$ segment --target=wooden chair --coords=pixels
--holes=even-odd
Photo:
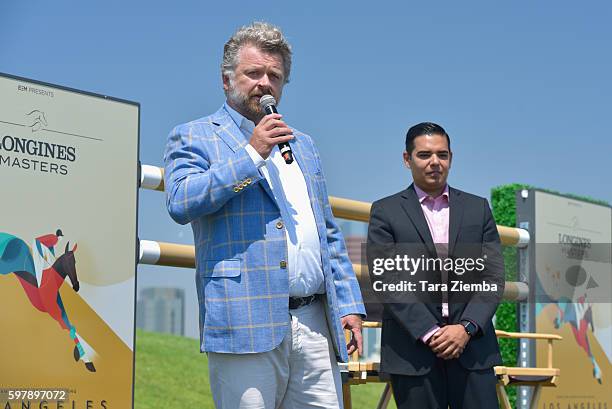
[[[539,367],[514,367],[498,366],[494,368],[498,380],[496,388],[499,401],[504,409],[512,409],[505,390],[505,386],[511,385],[516,386],[529,386],[533,387],[533,391],[530,405],[530,409],[536,409],[542,387],[555,387],[557,383],[557,379],[560,374],[560,368],[553,368],[553,341],[562,339],[561,336],[553,334],[523,333],[509,332],[496,330],[497,338],[525,339],[547,340],[547,362],[545,368]]]
[[[495,366],[494,370],[498,380],[496,389],[499,401],[504,409],[512,409],[505,389],[507,385],[520,386],[530,386],[534,388],[530,405],[530,409],[536,409],[542,387],[555,387],[561,370],[553,367],[553,341],[562,339],[560,335],[529,333],[518,333],[496,330],[497,338],[524,339],[544,339],[548,341],[547,356],[547,364],[546,368],[538,367],[517,367]],[[343,365],[343,397],[345,409],[352,409],[351,391],[349,386],[375,382],[382,382],[386,383],[385,387],[377,405],[376,409],[386,409],[392,396],[392,389],[387,375],[379,372],[379,362],[359,362],[357,354],[353,353],[347,365]],[[362,328],[380,328],[382,324],[378,322],[371,322],[365,321]],[[351,333],[346,332],[347,340]]]

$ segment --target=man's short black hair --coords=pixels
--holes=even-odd
[[[414,139],[423,135],[431,135],[435,134],[445,136],[447,139],[449,151],[450,151],[450,137],[446,132],[441,126],[431,122],[423,122],[418,124],[411,127],[408,131],[406,135],[406,150],[410,155],[415,148]]]

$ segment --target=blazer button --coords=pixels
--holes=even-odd
[[[248,184],[252,183],[252,179],[251,178],[247,178],[246,181],[247,185]]]
[[[287,267],[287,262],[285,260],[281,260],[283,261],[280,261],[280,268],[282,269],[286,269]]]
[[[276,228],[278,229],[282,229],[283,227],[284,226],[282,221],[278,221],[276,224]]]
[[[235,191],[236,193],[240,191],[241,190],[237,187],[234,187],[233,191],[234,189],[234,193]]]

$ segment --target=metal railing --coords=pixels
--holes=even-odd
[[[190,268],[195,268],[195,249],[193,245],[187,245],[146,240],[140,240],[140,254],[139,263],[144,264]],[[330,196],[329,200],[335,217],[356,221],[369,222],[371,203]],[[160,191],[164,191],[164,172],[162,168],[142,164],[140,176],[140,188]],[[523,229],[497,225],[498,230],[502,244],[506,246],[515,246],[519,248],[527,247],[530,240],[529,232]],[[529,292],[528,284],[521,282],[506,282],[503,299],[508,300],[521,301],[526,300]],[[354,265],[355,272],[357,276],[361,275],[368,266]]]

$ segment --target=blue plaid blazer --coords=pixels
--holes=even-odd
[[[165,155],[165,186],[168,212],[175,221],[182,224],[191,223],[196,251],[196,284],[199,301],[201,352],[250,353],[270,351],[280,344],[289,328],[288,298],[287,243],[279,209],[268,183],[256,167],[245,149],[248,142],[225,109],[221,109],[214,114],[176,127],[170,132]],[[341,233],[333,217],[318,152],[309,136],[294,129],[294,139],[290,143],[294,156],[304,175],[320,239],[322,262],[325,281],[327,318],[338,358],[345,362],[348,358],[340,317],[350,314],[365,314],[360,291]]]

